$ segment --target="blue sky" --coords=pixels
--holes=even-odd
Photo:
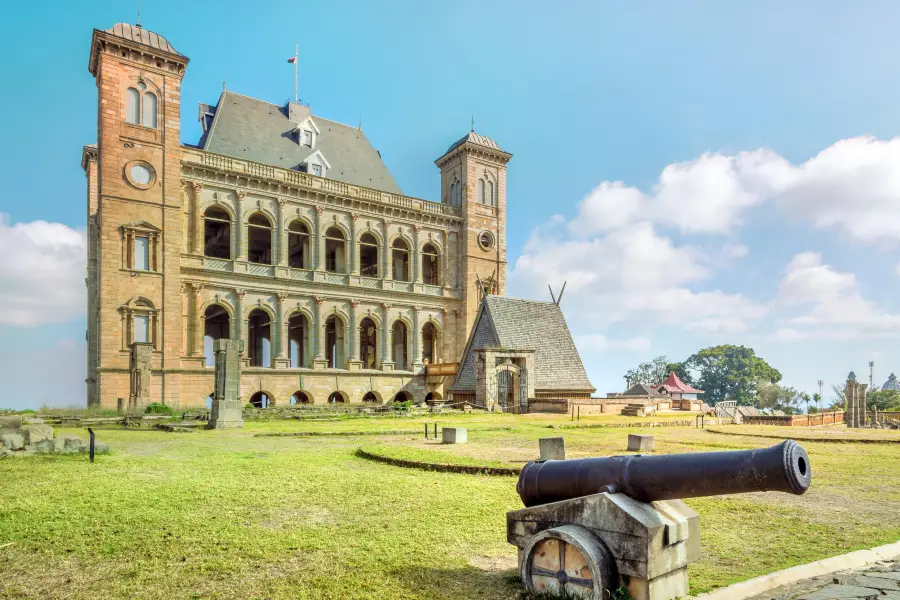
[[[625,369],[661,353],[677,360],[714,343],[748,343],[784,374],[787,383],[812,392],[818,377],[837,384],[850,368],[865,372],[868,359],[876,360],[876,380],[900,368],[897,251],[900,223],[900,185],[893,175],[900,122],[900,43],[895,31],[900,5],[886,1],[855,6],[842,2],[571,2],[553,10],[538,2],[216,2],[214,10],[202,3],[143,0],[143,26],[164,35],[191,60],[183,85],[182,136],[186,143],[198,140],[197,102],[215,102],[222,88],[281,104],[293,93],[292,68],[285,62],[300,41],[301,96],[320,116],[353,124],[360,122],[405,193],[434,200],[439,182],[433,160],[468,128],[473,113],[477,129],[514,154],[508,177],[508,251],[513,294],[544,299],[547,281],[570,280],[563,305],[598,393],[619,390]],[[81,145],[95,141],[96,88],[87,66],[92,29],[136,20],[136,1],[22,3],[11,9],[0,44],[7,80],[18,84],[0,98],[4,127],[0,244],[0,349],[0,368],[8,395],[0,405],[31,406],[45,402],[78,403],[83,399],[83,309],[76,288],[81,279],[76,240],[52,223],[78,229],[85,227],[85,181],[79,165]]]

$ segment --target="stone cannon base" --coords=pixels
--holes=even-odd
[[[507,512],[507,540],[519,549],[519,572],[524,585],[532,593],[567,591],[594,600],[606,600],[618,587],[625,587],[634,600],[671,600],[688,594],[687,566],[700,557],[699,516],[682,501],[676,500],[642,503],[622,494],[601,493],[514,511]]]

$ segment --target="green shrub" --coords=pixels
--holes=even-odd
[[[145,408],[145,414],[172,414],[172,408],[164,404],[160,403],[149,403]]]
[[[244,408],[248,410],[251,410],[255,408],[253,404],[251,403],[247,403]]]

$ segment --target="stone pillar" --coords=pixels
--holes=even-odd
[[[349,314],[350,324],[348,333],[349,343],[349,362],[348,366],[350,370],[359,370],[361,367],[360,350],[360,340],[361,332],[358,321],[357,310],[359,304],[358,300],[352,299],[349,303]]]
[[[858,384],[857,397],[857,419],[858,427],[866,427],[866,418],[867,392],[868,384]]]
[[[200,193],[203,188],[203,184],[199,182],[191,182],[190,187],[192,191],[192,211],[194,215],[192,237],[193,242],[192,249],[195,254],[203,255],[205,253],[204,242],[204,218],[201,212],[201,208]]]
[[[313,270],[318,271],[324,270],[325,266],[325,235],[322,226],[322,215],[325,210],[320,207],[316,207],[315,212],[315,237],[310,246],[315,246],[315,250],[313,254]]]
[[[390,239],[389,228],[391,224],[390,220],[385,219],[383,222],[383,244],[384,248],[383,253],[383,263],[384,267],[383,274],[383,279],[388,280],[393,280],[392,267],[392,254],[390,244]]]
[[[413,322],[412,349],[411,364],[412,362],[412,370],[416,372],[420,371],[424,366],[422,354],[423,344],[420,317],[422,306],[413,306]]]
[[[236,217],[234,225],[236,232],[237,247],[236,252],[232,254],[238,260],[243,261],[247,261],[247,234],[243,222],[243,203],[246,193],[240,189],[237,193],[237,200],[235,206],[235,211]]]
[[[350,250],[348,259],[351,268],[347,272],[357,276],[360,274],[359,255],[359,245],[357,237],[357,222],[360,215],[354,212],[351,216],[351,231]]]
[[[382,349],[381,356],[382,370],[387,371],[393,371],[394,363],[391,351],[392,347],[391,340],[392,334],[392,330],[389,318],[389,312],[391,305],[387,303],[382,303]]]
[[[413,273],[412,280],[416,283],[421,284],[423,280],[422,275],[421,263],[422,263],[420,251],[419,237],[419,233],[421,229],[421,226],[415,224],[414,229],[412,256],[412,265]]]
[[[128,409],[139,409],[150,402],[150,389],[153,345],[149,343],[133,342],[131,346],[130,365],[130,389],[128,405]]]
[[[310,328],[310,335],[313,336],[314,351],[312,364],[314,369],[326,368],[327,364],[327,360],[325,356],[325,324],[322,315],[322,305],[325,300],[325,297],[315,297],[313,321]]]
[[[280,197],[277,201],[278,206],[277,215],[277,221],[274,230],[274,234],[276,237],[276,242],[274,246],[276,250],[275,256],[273,262],[274,265],[281,266],[286,264],[287,242],[288,237],[284,220],[284,208],[287,201]]]
[[[285,318],[284,304],[288,294],[283,292],[276,292],[276,323],[273,324],[274,336],[274,355],[272,363],[275,368],[285,368],[289,367],[289,360],[286,354],[287,324]]]
[[[236,300],[235,305],[234,328],[233,339],[241,342],[239,349],[239,351],[243,357],[246,344],[244,344],[244,334],[246,330],[243,312],[243,301],[246,292],[242,289],[235,289],[235,296]]]
[[[201,313],[202,301],[201,295],[204,287],[203,283],[192,283],[191,288],[192,292],[190,297],[189,326],[190,341],[189,356],[195,356],[203,354],[204,315]]]
[[[845,421],[848,428],[855,428],[859,427],[858,416],[858,391],[855,376],[852,372],[846,383],[845,394]]]
[[[241,356],[243,352],[243,341],[219,339],[214,341],[213,345],[215,357],[215,386],[210,419],[207,427],[211,429],[238,428],[243,426],[242,409],[240,398],[240,388]]]

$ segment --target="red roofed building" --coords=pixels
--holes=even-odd
[[[701,402],[697,396],[704,391],[692,387],[681,381],[673,370],[664,381],[655,388],[657,392],[669,396],[672,401],[672,408],[679,408],[682,410],[700,410]]]

